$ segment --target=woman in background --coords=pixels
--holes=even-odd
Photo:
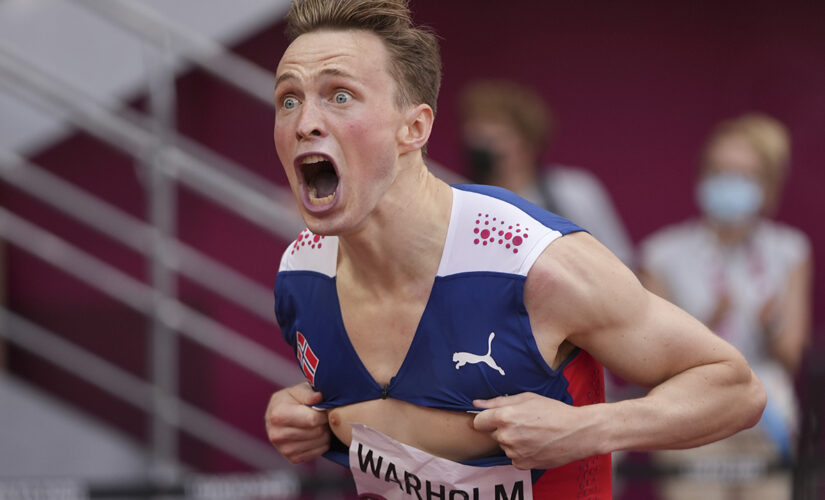
[[[810,330],[812,290],[812,260],[808,239],[801,231],[770,219],[776,212],[789,163],[789,136],[784,126],[769,116],[753,113],[720,123],[708,139],[702,157],[696,194],[702,217],[666,227],[649,237],[641,244],[640,277],[650,290],[673,302],[704,322],[720,336],[735,346],[745,355],[767,390],[768,404],[759,426],[723,441],[694,450],[663,452],[656,456],[661,463],[713,470],[715,464],[731,464],[738,460],[788,461],[793,454],[798,418],[793,383]],[[668,480],[661,491],[666,499],[696,498],[711,499],[748,498],[782,499],[791,497],[791,478],[789,473],[776,473],[748,481],[704,478],[700,481],[685,479]]]
[[[606,246],[629,267],[633,267],[632,245],[623,223],[605,187],[593,173],[582,168],[555,164],[545,166],[541,164],[542,153],[554,140],[556,123],[547,105],[535,91],[514,81],[502,80],[478,80],[467,85],[460,94],[462,137],[472,182],[503,187],[547,210],[562,216],[583,227]]]

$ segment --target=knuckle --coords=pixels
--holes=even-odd
[[[521,470],[529,470],[534,468],[534,464],[532,461],[524,459],[517,459],[513,461],[513,466]]]
[[[271,443],[276,446],[281,445],[284,441],[284,437],[281,433],[276,430],[270,430],[268,433],[268,438]]]
[[[325,413],[317,412],[314,409],[307,420],[310,426],[315,427],[325,426],[328,422],[328,419]]]
[[[323,426],[320,426],[315,429],[315,432],[316,438],[320,438],[329,441],[330,437],[330,431],[327,427]]]
[[[286,424],[285,420],[285,416],[280,412],[275,409],[267,415],[267,422],[268,426],[273,427],[278,427],[282,426]]]
[[[501,408],[497,415],[498,419],[504,423],[508,423],[512,421],[514,417],[515,410],[510,406]]]
[[[301,449],[297,447],[295,443],[284,443],[278,447],[278,451],[291,461],[299,457],[301,453]]]
[[[505,430],[501,430],[496,434],[496,439],[502,446],[511,447],[515,444],[513,438],[512,433]]]
[[[303,436],[306,441],[318,441],[324,438],[323,429],[319,427],[315,427],[307,430]]]

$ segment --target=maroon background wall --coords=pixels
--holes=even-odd
[[[591,168],[609,187],[636,241],[662,225],[693,213],[692,189],[697,152],[711,126],[719,120],[749,110],[761,110],[772,114],[787,124],[793,137],[793,170],[780,218],[806,230],[820,252],[825,248],[825,233],[818,222],[825,209],[817,194],[825,185],[825,11],[822,2],[721,2],[722,5],[664,2],[514,2],[503,8],[504,2],[484,1],[418,2],[413,2],[418,20],[434,26],[443,38],[445,76],[438,120],[431,147],[433,157],[451,166],[459,164],[455,99],[462,85],[475,77],[507,77],[531,85],[545,97],[560,118],[561,132],[547,159]],[[825,276],[820,269],[820,284]]]
[[[825,185],[825,2],[782,2],[742,1],[697,5],[673,5],[669,2],[513,2],[470,0],[411,0],[417,22],[433,26],[442,39],[445,72],[436,125],[429,147],[432,158],[460,172],[464,171],[459,148],[456,97],[463,84],[480,77],[507,77],[535,87],[551,104],[562,123],[560,133],[546,160],[590,168],[606,183],[635,242],[661,226],[693,214],[692,188],[697,152],[711,126],[719,120],[751,109],[769,112],[787,124],[793,136],[793,167],[779,219],[804,230],[812,240],[817,265],[815,312],[820,352],[825,342],[825,234],[822,224],[825,203],[820,193]],[[146,376],[145,320],[12,246],[7,253],[9,307],[96,352],[115,351],[117,363],[136,374]],[[196,70],[178,79],[179,128],[273,181],[285,182],[271,139],[272,111]],[[272,284],[284,242],[268,237],[183,188],[179,193],[181,238],[268,287]],[[261,417],[271,385],[183,340],[182,395],[189,402],[210,409],[263,440]],[[143,217],[147,205],[132,160],[80,133],[32,158],[59,175],[83,185],[136,216]],[[146,437],[143,416],[59,371],[55,372],[30,355],[12,350],[9,368],[79,404],[107,408],[94,411],[137,438]],[[146,263],[138,256],[115,245],[0,182],[2,204],[88,249],[102,251],[109,262],[145,281]],[[255,318],[185,280],[180,280],[181,299],[273,349],[288,355],[274,325]],[[238,44],[236,51],[273,71],[286,44],[280,24]],[[188,461],[204,470],[235,470],[244,466],[186,440],[182,449]]]
[[[751,110],[767,112],[787,124],[792,136],[792,166],[778,218],[805,231],[813,243],[815,264],[825,262],[825,203],[819,193],[825,188],[825,2],[734,1],[717,3],[633,2],[569,2],[470,0],[411,0],[416,22],[433,27],[440,37],[445,70],[435,128],[429,146],[430,157],[454,170],[465,173],[460,148],[456,98],[463,85],[477,78],[510,78],[535,88],[547,101],[560,121],[559,136],[545,154],[546,161],[587,167],[606,184],[635,242],[664,225],[696,214],[693,198],[697,154],[711,127],[720,120]],[[247,122],[244,155],[265,174],[282,181],[280,166],[272,151],[269,118],[251,122],[233,112],[227,132],[240,121]],[[237,50],[273,71],[286,44],[280,24],[239,46]],[[816,266],[815,324],[825,326],[825,264]],[[216,113],[209,120],[227,120]]]

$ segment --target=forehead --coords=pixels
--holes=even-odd
[[[747,138],[739,134],[732,133],[721,136],[711,143],[708,153],[708,158],[715,169],[722,169],[747,174],[759,174],[763,167],[760,155],[751,144]]]
[[[360,30],[340,30],[324,29],[301,35],[292,42],[284,53],[278,65],[276,76],[280,82],[285,75],[301,79],[308,79],[330,72],[348,74],[360,80],[368,80],[374,78],[389,78],[389,54],[382,40],[376,35],[368,31]]]

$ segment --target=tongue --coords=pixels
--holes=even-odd
[[[315,196],[318,198],[324,198],[333,194],[334,194],[338,184],[338,178],[334,172],[324,171],[325,172],[320,172],[314,177],[313,182],[315,189]]]

